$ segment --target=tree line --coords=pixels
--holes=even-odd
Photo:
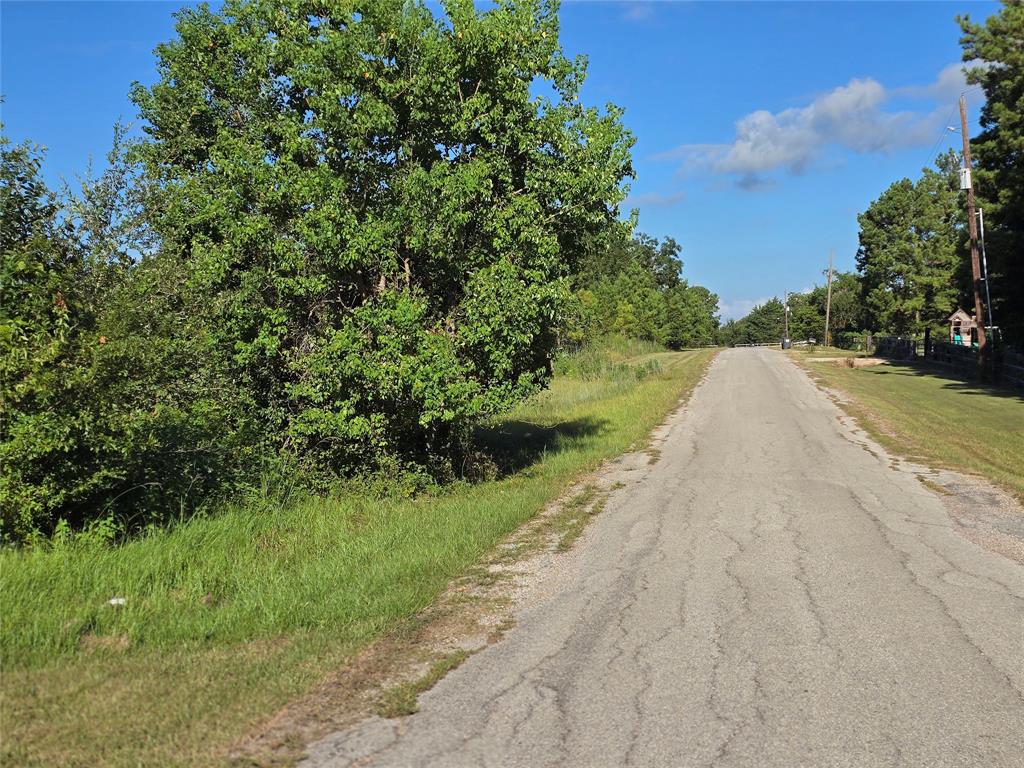
[[[740,320],[730,320],[720,326],[717,336],[718,343],[725,345],[779,343],[785,329],[785,304],[778,298],[774,298],[756,306]],[[835,272],[832,279],[831,304],[829,315],[830,336],[834,342],[835,336],[857,333],[863,328],[863,312],[861,300],[861,282],[856,274],[851,272]],[[824,344],[828,286],[817,286],[808,292],[789,294],[789,336],[795,340],[814,340]]]
[[[718,297],[703,286],[691,285],[682,277],[683,264],[679,256],[681,248],[672,237],[660,241],[641,232],[630,238],[620,236],[612,238],[607,247],[592,251],[583,261],[573,280],[576,289],[565,332],[565,342],[578,345],[599,336],[613,334],[655,342],[673,349],[706,346],[714,343],[719,322]]]
[[[965,195],[960,189],[961,156],[952,149],[938,157],[933,167],[924,169],[917,181],[906,178],[894,182],[858,216],[859,236],[855,273],[838,273],[834,279],[831,330],[838,335],[866,333],[919,336],[929,331],[939,339],[946,333],[948,317],[960,306],[973,314],[973,289]],[[999,327],[998,342],[1019,347],[1024,343],[1024,167],[1024,51],[1020,44],[1024,31],[1024,4],[1011,0],[981,25],[965,17],[958,18],[968,83],[982,87],[986,100],[981,112],[981,134],[971,139],[977,205],[984,213],[992,324]],[[783,303],[775,298],[751,311],[745,318],[724,324],[718,337],[724,344],[779,341],[783,331]],[[790,337],[824,341],[824,287],[817,287],[808,294],[790,294]]]
[[[716,297],[681,280],[677,244],[633,235],[619,213],[632,175],[632,136],[614,105],[601,110],[580,103],[586,60],[563,55],[555,0],[508,0],[481,11],[468,0],[449,0],[436,15],[414,0],[383,0],[354,9],[325,3],[228,0],[216,11],[204,5],[178,11],[175,38],[157,48],[158,80],[131,88],[144,135],[132,139],[119,126],[106,171],[75,189],[49,190],[42,180],[43,153],[31,144],[0,144],[0,540],[15,543],[113,518],[130,530],[191,515],[228,496],[295,484],[322,491],[343,477],[399,476],[412,488],[457,477],[472,463],[474,427],[546,386],[555,353],[604,333],[622,333],[678,346],[709,340],[716,324]]]

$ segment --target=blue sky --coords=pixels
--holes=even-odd
[[[915,175],[942,150],[953,146],[960,136],[947,132],[961,89],[958,13],[982,19],[999,10],[997,2],[779,3],[773,2],[565,2],[562,9],[562,39],[568,54],[587,53],[590,63],[584,101],[624,106],[626,122],[638,139],[634,154],[637,176],[628,205],[640,208],[640,229],[657,237],[670,235],[683,245],[684,276],[719,293],[724,316],[740,317],[756,302],[821,282],[831,248],[839,269],[853,269],[857,240],[856,216],[894,179]],[[156,75],[152,48],[173,35],[172,12],[181,2],[4,2],[0,6],[0,87],[6,134],[17,140],[28,138],[48,148],[46,175],[51,182],[83,172],[90,156],[100,162],[111,142],[113,121],[135,117],[127,95],[131,81],[152,82]],[[976,90],[969,93],[972,122],[981,98]]]

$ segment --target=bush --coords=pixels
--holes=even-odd
[[[25,540],[37,531],[50,532],[60,520],[79,528],[89,520],[115,517],[124,529],[191,511],[214,490],[231,489],[255,462],[251,410],[246,414],[244,394],[206,352],[175,293],[183,275],[172,260],[153,257],[129,268],[118,259],[99,258],[53,194],[39,181],[40,153],[29,146],[11,147],[5,140],[0,160],[4,214],[3,245],[0,261],[0,540]]]
[[[20,540],[65,521],[75,528],[113,516],[124,529],[190,513],[219,497],[288,475],[312,486],[372,472],[409,473],[410,477],[451,478],[477,421],[506,410],[547,383],[569,277],[586,250],[617,224],[633,142],[614,107],[603,113],[578,103],[585,65],[561,54],[554,2],[504,2],[480,12],[470,3],[452,3],[444,19],[407,0],[386,0],[355,10],[319,3],[228,0],[218,12],[203,6],[179,11],[176,39],[157,48],[159,82],[132,90],[149,137],[131,147],[118,182],[91,188],[79,207],[59,203],[38,181],[38,156],[23,148],[4,152],[0,423],[2,538]],[[141,212],[147,243],[123,248],[123,226]]]

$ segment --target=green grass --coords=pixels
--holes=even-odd
[[[197,766],[224,764],[225,747],[377,638],[396,630],[432,602],[451,579],[466,571],[501,539],[562,493],[569,483],[607,459],[644,442],[648,433],[699,379],[712,351],[665,353],[645,348],[637,365],[619,353],[605,352],[606,365],[588,373],[557,376],[551,388],[481,434],[498,457],[503,478],[411,500],[383,500],[351,494],[332,498],[303,498],[284,506],[262,503],[236,507],[113,547],[93,542],[0,553],[0,660],[3,664],[0,765]],[[122,607],[107,604],[114,597],[125,599]]]
[[[863,351],[844,349],[830,346],[818,345],[810,346],[793,347],[791,352],[803,359],[817,357],[855,357],[866,356]]]
[[[894,453],[929,464],[973,473],[989,478],[1024,501],[1024,395],[1020,392],[963,381],[934,367],[921,367],[891,363],[858,369],[844,368],[831,363],[805,363],[809,370],[828,386],[846,392],[853,400],[846,407],[883,446]]]
[[[380,717],[392,718],[410,715],[418,712],[418,696],[431,688],[449,672],[463,662],[469,655],[467,651],[459,650],[445,655],[431,665],[427,672],[418,679],[396,685],[386,691],[378,704],[377,713]]]

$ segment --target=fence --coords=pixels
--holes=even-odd
[[[975,371],[978,365],[978,354],[972,347],[945,342],[932,344],[926,355],[927,359],[969,373]]]
[[[928,352],[927,359],[952,368],[960,373],[973,374],[978,369],[978,351],[970,347],[948,343],[934,343]],[[1016,387],[1024,387],[1024,355],[1009,349],[996,347],[993,352],[992,366],[996,382]]]
[[[997,352],[996,363],[996,371],[1000,381],[1005,384],[1024,389],[1024,354],[1005,349],[1001,354]]]
[[[959,375],[973,376],[978,370],[978,351],[971,347],[945,342],[933,342],[926,351],[922,341],[897,337],[877,337],[876,342],[875,355],[894,359],[909,360],[919,357],[952,369]],[[1024,355],[1007,348],[995,347],[992,358],[993,381],[1013,387],[1024,387]]]
[[[842,332],[830,333],[830,338],[832,346],[842,349],[869,352],[871,345],[871,337],[869,333]]]
[[[899,337],[884,336],[875,338],[875,348],[874,353],[879,356],[897,359],[911,359],[917,356],[918,352],[918,344],[915,340]]]

